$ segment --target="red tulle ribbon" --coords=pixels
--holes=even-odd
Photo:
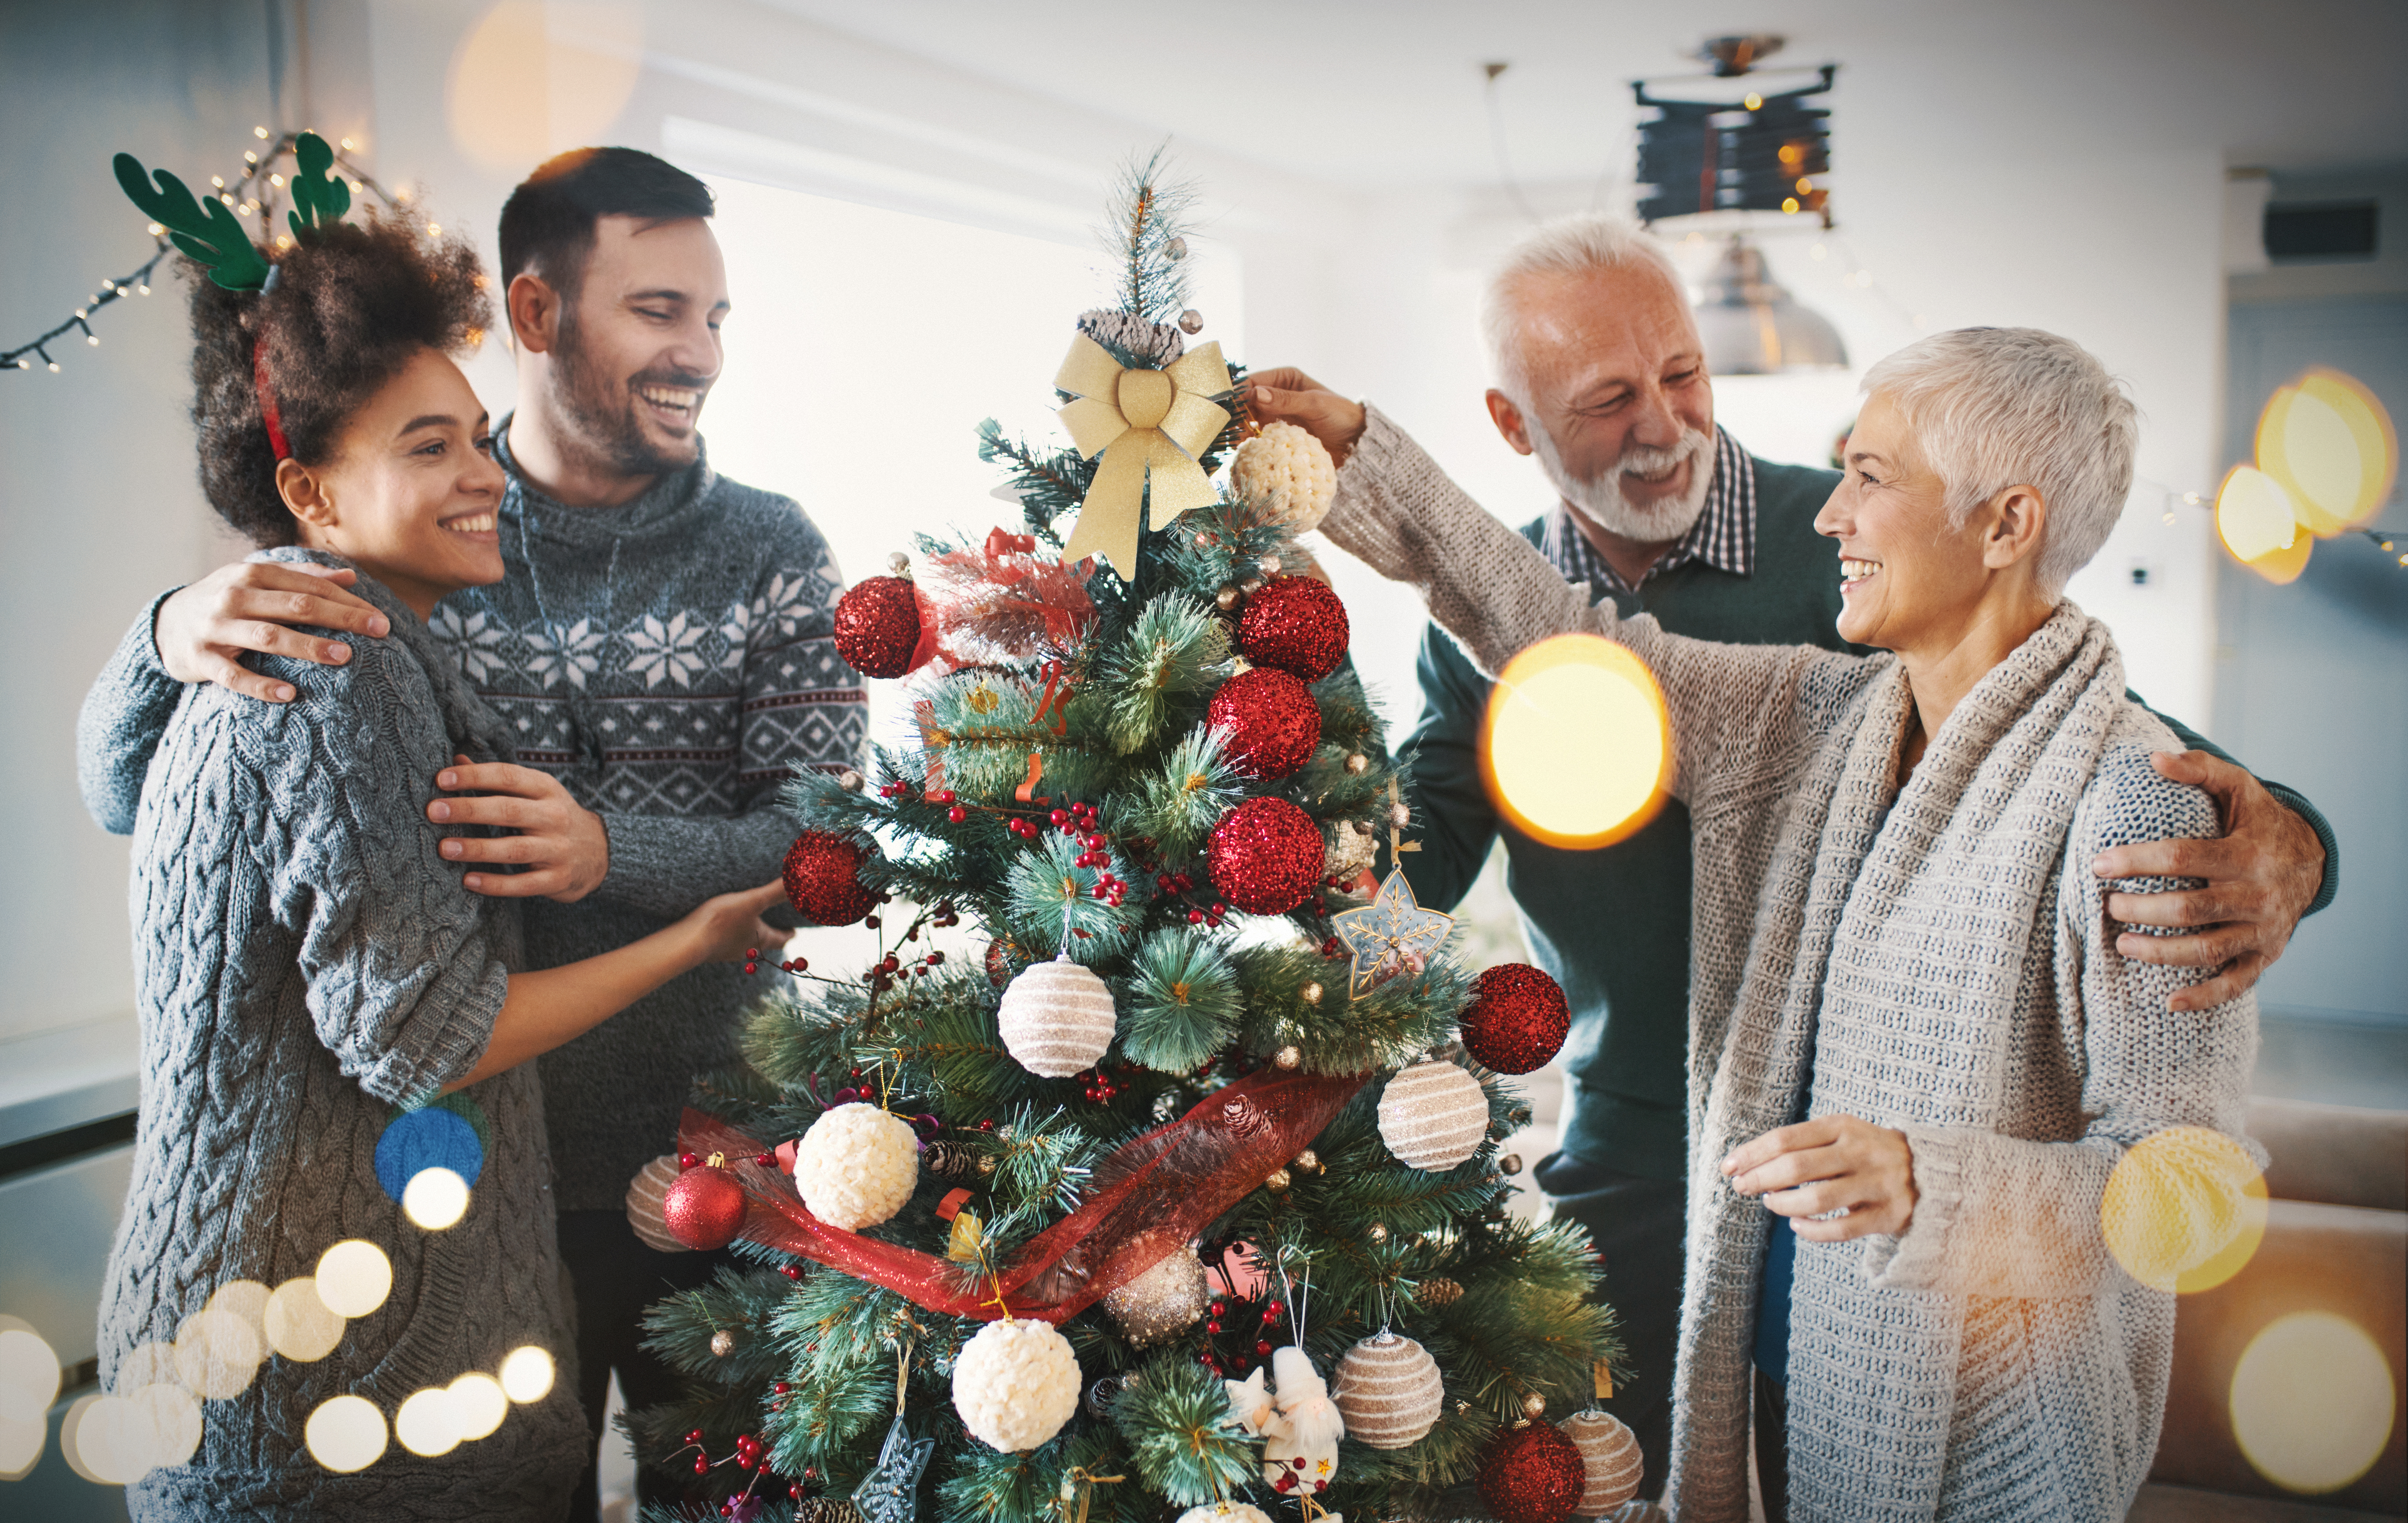
[[[1044,647],[1067,648],[1076,642],[1095,615],[1084,583],[1093,568],[1086,561],[1073,565],[1039,557],[1033,536],[1010,534],[999,527],[992,529],[982,545],[932,556],[925,565],[924,626],[935,629],[932,649],[954,668],[1024,660]]]
[[[276,459],[280,462],[291,457],[292,453],[286,437],[280,426],[280,420],[270,380],[264,335],[254,342],[252,358],[255,388],[265,426]]]
[[[685,1111],[679,1140],[685,1152],[726,1154],[751,1201],[743,1237],[819,1262],[896,1292],[934,1312],[986,1321],[1006,1315],[1059,1324],[1181,1248],[1315,1140],[1369,1076],[1327,1077],[1267,1070],[1235,1082],[1205,1099],[1182,1117],[1121,1147],[1097,1165],[1082,1204],[972,1286],[960,1263],[832,1227],[812,1215],[783,1175],[751,1161],[762,1151],[760,1142],[703,1112]]]

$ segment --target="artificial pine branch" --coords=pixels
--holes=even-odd
[[[1122,309],[1149,322],[1172,323],[1187,306],[1189,287],[1183,240],[1188,231],[1185,221],[1197,198],[1193,185],[1169,179],[1167,142],[1141,160],[1132,159],[1123,167],[1101,229],[1104,244],[1120,265],[1120,303]]]
[[[1133,1466],[1145,1483],[1177,1507],[1200,1505],[1240,1495],[1259,1476],[1259,1449],[1229,1419],[1229,1402],[1223,1382],[1190,1358],[1168,1353],[1153,1358],[1125,1382],[1111,1405],[1111,1419],[1128,1446]]]

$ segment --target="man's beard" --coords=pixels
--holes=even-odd
[[[702,395],[707,381],[682,373],[643,373],[623,381],[595,364],[572,321],[564,317],[553,352],[552,393],[559,412],[567,422],[576,439],[596,463],[620,476],[661,476],[682,469],[695,460],[699,443],[691,437],[683,448],[657,446],[647,436],[638,417],[638,386],[656,385],[690,388]]]
[[[1680,444],[1669,450],[1634,444],[1594,480],[1578,480],[1565,466],[1551,435],[1541,426],[1529,434],[1543,471],[1569,505],[1603,530],[1640,543],[1667,543],[1684,537],[1701,515],[1713,480],[1715,442],[1712,433],[1688,427]],[[1661,476],[1686,459],[1690,462],[1689,481],[1682,494],[1641,504],[1630,501],[1620,482],[1626,470],[1644,476]]]

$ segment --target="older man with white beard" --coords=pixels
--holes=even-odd
[[[1839,480],[1835,472],[1757,460],[1716,426],[1701,343],[1673,266],[1652,237],[1614,219],[1586,216],[1541,227],[1508,254],[1490,281],[1483,320],[1498,384],[1485,394],[1494,424],[1518,453],[1535,454],[1559,501],[1523,531],[1561,571],[1627,617],[1644,611],[1673,633],[1726,641],[1850,647],[1839,636],[1841,564],[1813,521]],[[1641,830],[1608,849],[1578,853],[1542,844],[1498,817],[1482,783],[1478,745],[1490,686],[1450,638],[1426,630],[1418,671],[1426,708],[1407,745],[1421,851],[1400,859],[1421,903],[1450,908],[1463,898],[1501,834],[1512,889],[1536,959],[1562,984],[1574,1017],[1562,1059],[1570,1079],[1560,1146],[1535,1173],[1556,1211],[1587,1228],[1606,1260],[1605,1296],[1620,1315],[1631,1376],[1603,1404],[1632,1426],[1646,1457],[1642,1496],[1658,1496],[1669,1461],[1671,1377],[1682,1293],[1691,906],[1691,816],[1675,801]],[[2116,849],[2093,864],[2100,876],[2177,875],[2208,881],[2189,893],[2111,896],[2110,912],[2124,923],[2182,928],[2178,935],[2123,935],[2117,950],[2140,960],[2222,968],[2178,998],[2184,1009],[2205,1009],[2245,989],[2281,952],[2300,916],[2329,901],[2334,885],[2330,831],[2303,797],[2262,783],[2171,720],[2192,752],[2157,758],[2161,772],[2216,796],[2228,832],[2221,841],[2175,841]],[[1254,374],[1254,415],[1305,425],[1341,461],[1340,491],[1389,477],[1411,444],[1387,418],[1290,369]]]

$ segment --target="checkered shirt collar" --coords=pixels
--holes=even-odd
[[[1695,560],[1741,577],[1752,575],[1755,544],[1756,494],[1752,460],[1727,431],[1716,426],[1713,473],[1700,515],[1688,533],[1650,568],[1642,582]],[[1560,500],[1546,519],[1541,549],[1569,581],[1595,583],[1611,592],[1634,592],[1578,530],[1568,509]]]

